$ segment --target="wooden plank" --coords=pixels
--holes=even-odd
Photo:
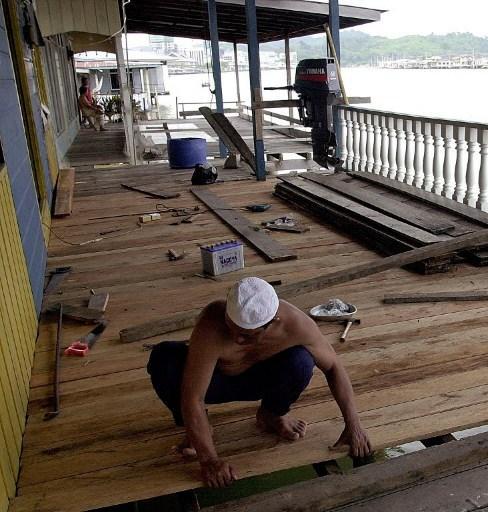
[[[414,249],[400,254],[387,257],[377,262],[371,262],[348,269],[320,276],[288,285],[284,285],[279,288],[279,295],[284,298],[291,297],[301,294],[323,289],[333,285],[343,283],[402,266],[429,258],[447,255],[454,252],[478,247],[488,244],[488,229],[484,229],[478,232],[461,236],[454,239],[440,242],[424,247]]]
[[[162,319],[146,323],[133,327],[121,330],[119,334],[121,342],[126,343],[149,338],[158,335],[160,335],[194,326],[202,310],[201,308],[200,308],[168,316]]]
[[[215,121],[220,127],[221,129],[233,143],[243,159],[249,164],[254,173],[256,173],[256,165],[255,156],[234,126],[231,123],[223,113],[213,113],[213,117]]]
[[[282,181],[303,191],[324,202],[350,214],[357,218],[363,219],[372,225],[383,231],[388,231],[415,245],[422,245],[435,243],[445,238],[445,235],[438,236],[390,217],[379,212],[348,199],[337,193],[328,190],[324,187],[300,178],[279,177]]]
[[[332,207],[327,206],[296,190],[288,190],[287,184],[278,184],[275,190],[275,195],[304,209],[309,212],[313,212],[326,222],[350,233],[356,238],[362,241],[369,247],[374,249],[384,255],[388,255],[396,254],[410,250],[414,248],[414,246],[397,238],[392,235],[380,231],[369,224],[358,219],[353,218]],[[428,274],[447,271],[450,266],[450,258],[445,258],[441,260],[428,259],[410,265],[405,267],[423,274]]]
[[[265,234],[250,227],[250,221],[237,211],[230,207],[230,205],[211,192],[200,188],[193,187],[190,191],[237,233],[240,235],[270,262],[276,262],[289,260],[297,258],[296,252],[289,249]]]
[[[457,214],[465,218],[479,223],[488,227],[488,214],[480,210],[463,204],[458,202],[421,189],[413,186],[370,173],[360,172],[348,172],[348,175],[363,180],[379,184],[387,188],[401,192],[419,200]]]
[[[103,292],[105,293],[98,293],[90,296],[88,304],[88,308],[94,310],[105,312],[108,304],[109,298],[109,293]]]
[[[85,307],[80,306],[80,307],[63,304],[63,315],[64,317],[83,322],[90,323],[96,323],[100,321],[103,317],[103,312]],[[45,313],[57,313],[59,310],[59,304],[50,307],[46,309]]]
[[[66,216],[71,214],[75,181],[75,168],[65,168],[59,170],[58,180],[57,185],[54,212],[54,216],[57,217]]]
[[[94,509],[120,502],[115,500],[123,498],[125,502],[196,488],[202,485],[199,477],[198,462],[184,460],[172,451],[172,447],[181,439],[181,432],[175,431],[162,435],[160,422],[155,431],[157,437],[151,444],[146,441],[137,444],[137,448],[146,452],[147,456],[108,467],[113,459],[113,452],[105,456],[105,462],[99,470],[85,471],[74,477],[70,476],[20,488],[19,495],[13,502],[12,512],[28,511],[47,512],[64,508],[63,504],[70,498],[70,512]],[[219,453],[238,469],[241,478],[287,468],[291,461],[297,466],[347,454],[347,446],[333,451],[327,448],[337,439],[342,427],[342,422],[338,417],[330,419],[321,415],[318,421],[310,423],[306,438],[295,443],[277,443],[275,436],[256,434],[254,417],[224,425],[215,432]],[[486,400],[453,409],[447,408],[451,400],[442,393],[425,400],[422,405],[422,417],[415,412],[415,401],[408,403],[369,411],[362,415],[362,421],[376,450],[391,446],[392,441],[408,442],[414,440],[416,435],[425,435],[426,430],[432,434],[442,434],[463,416],[471,424],[479,424],[481,418],[486,418]],[[117,452],[123,452],[125,435],[119,435]],[[399,408],[408,410],[415,415],[401,413],[398,420]],[[487,392],[484,387],[477,391],[475,400],[479,400],[478,394]],[[434,413],[427,412],[436,404],[441,404]],[[322,403],[310,408],[318,412]],[[76,466],[76,455],[69,467]],[[87,445],[84,440],[80,447]],[[472,398],[468,392],[466,399]],[[75,436],[75,444],[79,442]]]
[[[176,198],[180,197],[181,193],[157,193],[136,187],[130,186],[126,184],[121,183],[120,186],[125,189],[141,193],[148,196],[155,198],[162,199],[167,199]]]
[[[332,206],[324,204],[317,200],[298,190],[292,188],[285,184],[278,184],[275,189],[275,195],[304,209],[317,215],[325,222],[345,230],[361,240],[368,242],[368,246],[378,250],[380,253],[389,255],[413,249],[413,245],[399,239],[387,233],[383,233],[366,222],[355,218],[350,217]]]
[[[385,295],[382,302],[389,304],[414,303],[431,302],[460,301],[479,301],[488,300],[488,291],[482,290],[477,291],[453,291],[424,293],[408,293],[400,294],[394,293]]]
[[[284,510],[291,512],[317,512],[331,509],[357,501],[392,492],[399,488],[419,484],[430,478],[437,478],[473,467],[488,456],[488,435],[484,433],[445,446],[437,446],[429,449],[388,460],[384,462],[355,469],[343,475],[332,475],[303,482],[275,490],[244,498],[207,508],[207,512],[260,512],[264,509],[268,512],[280,512]],[[398,507],[394,505],[391,507],[380,507],[373,510],[392,510]]]
[[[335,175],[326,176],[318,173],[309,172],[301,174],[301,177],[324,186],[328,188],[358,201],[363,204],[376,210],[430,232],[434,234],[441,234],[449,232],[455,228],[453,224],[444,222],[432,221],[419,213],[408,205],[400,202],[357,187],[350,183],[346,183],[337,179]]]
[[[486,483],[488,479],[488,466],[485,462],[476,467],[467,469],[463,467],[463,470],[449,475],[444,475],[440,478],[434,477],[416,485],[403,489],[397,489],[391,494],[376,496],[372,499],[363,500],[345,507],[340,507],[340,512],[374,512],[390,510],[397,512],[418,512],[422,511],[439,512],[454,512],[469,511],[488,512],[488,493],[486,493]],[[333,511],[339,512],[339,508]]]
[[[230,152],[233,153],[239,153],[237,148],[231,139],[224,130],[222,130],[218,122],[214,118],[213,113],[211,109],[207,107],[200,107],[199,111],[203,115],[205,119]]]

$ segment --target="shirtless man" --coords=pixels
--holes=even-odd
[[[345,419],[345,427],[336,445],[349,444],[351,456],[362,457],[371,453],[371,446],[367,435],[361,425],[354,403],[352,386],[345,370],[334,351],[313,320],[288,302],[279,300],[273,287],[261,279],[252,276],[238,282],[230,289],[226,301],[215,301],[204,308],[192,333],[189,346],[179,342],[162,342],[153,349],[148,365],[153,385],[159,397],[171,411],[177,425],[185,425],[188,439],[181,449],[184,455],[198,455],[204,483],[212,487],[225,487],[237,478],[234,468],[217,454],[204,404],[262,400],[256,415],[258,427],[274,432],[286,440],[295,441],[305,435],[307,423],[288,414],[291,406],[310,382],[315,364],[323,372]]]

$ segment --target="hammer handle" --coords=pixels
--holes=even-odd
[[[345,342],[347,336],[350,329],[353,324],[353,321],[348,321],[346,326],[340,338],[341,343],[342,342]]]

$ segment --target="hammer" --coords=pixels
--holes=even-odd
[[[353,324],[360,324],[361,320],[357,318],[353,319],[350,319],[346,321],[345,322],[345,326],[346,326],[341,336],[340,335],[340,340],[341,342],[345,342],[347,336],[350,329]]]

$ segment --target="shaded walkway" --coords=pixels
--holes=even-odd
[[[66,157],[71,167],[92,167],[96,165],[100,165],[116,163],[124,163],[128,162],[128,157],[124,154],[125,136],[124,125],[121,123],[108,123],[105,125],[106,131],[98,132],[89,128],[81,128],[68,152]]]

